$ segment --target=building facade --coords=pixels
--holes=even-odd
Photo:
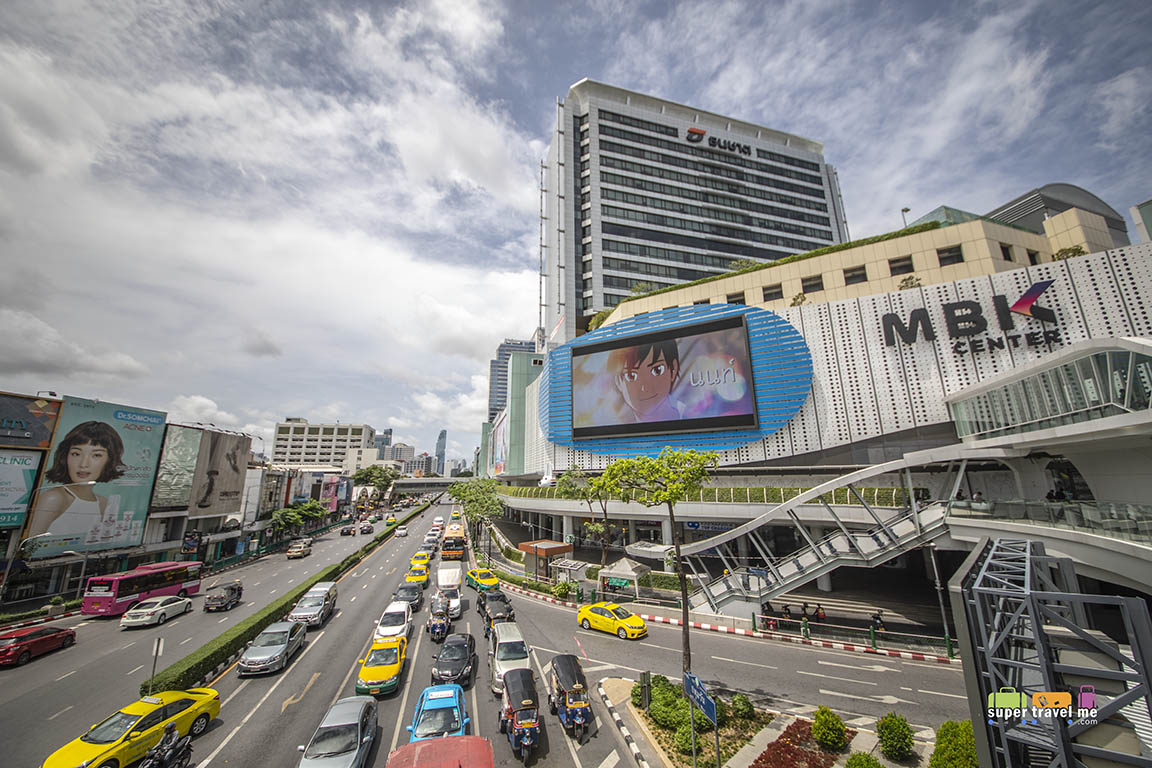
[[[565,99],[557,105],[556,126],[547,159],[544,185],[545,309],[544,328],[549,346],[564,343],[586,331],[591,317],[622,302],[637,286],[668,286],[732,270],[734,262],[749,260],[767,262],[848,240],[847,228],[835,169],[824,162],[822,144],[769,128],[585,79],[573,85]]]
[[[1131,207],[1130,212],[1136,227],[1138,235],[1138,241],[1144,243],[1152,241],[1149,233],[1152,232],[1152,199]]]
[[[370,425],[338,423],[326,424],[311,424],[304,418],[289,418],[277,424],[273,448],[273,462],[280,464],[340,464],[348,450],[356,448],[374,448],[375,431]]]
[[[415,450],[413,446],[403,443],[398,442],[390,446],[388,458],[395,461],[406,462],[411,461],[415,456]]]
[[[388,458],[387,449],[391,444],[392,440],[392,429],[388,428],[377,432],[374,438],[374,444],[377,450],[379,459],[384,459]]]
[[[490,363],[489,378],[488,423],[492,423],[498,413],[505,405],[507,401],[507,367],[509,356],[514,352],[533,352],[536,347],[535,342],[511,339],[505,339],[503,343],[498,346],[496,356]]]
[[[442,476],[445,475],[446,436],[447,432],[442,429],[438,435],[435,448],[435,458],[436,464],[435,471]]]
[[[1043,233],[1045,220],[1074,208],[1094,214],[1104,219],[1110,238],[1109,242],[1117,247],[1130,244],[1125,221],[1122,215],[1094,194],[1080,187],[1065,183],[1050,183],[1030,191],[1021,196],[990,211],[986,216],[1027,228],[1035,233]]]

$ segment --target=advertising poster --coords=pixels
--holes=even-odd
[[[324,508],[330,512],[335,512],[337,508],[338,502],[339,476],[327,476],[322,481],[320,503]]]
[[[628,434],[648,434],[756,426],[755,398],[746,333],[740,316],[712,323],[572,349],[573,436],[578,438]]]
[[[507,411],[504,411],[493,426],[490,447],[491,452],[490,475],[502,475],[505,471],[508,452]]]
[[[203,430],[173,425],[167,425],[151,505],[153,510],[182,509],[189,507]]]
[[[240,516],[242,496],[247,470],[247,464],[251,438],[245,435],[206,430],[202,430],[197,464],[189,508],[190,517],[204,517],[224,515]]]
[[[43,455],[42,451],[28,451],[0,448],[0,528],[23,527],[28,505],[35,484],[36,475]]]
[[[31,518],[29,536],[47,535],[37,540],[32,557],[55,556],[67,551],[83,552],[137,546],[141,543],[153,483],[164,438],[165,413],[92,400],[66,397],[60,411]]]
[[[40,449],[45,450],[49,448],[61,404],[60,400],[50,400],[6,393],[0,393],[0,447]]]

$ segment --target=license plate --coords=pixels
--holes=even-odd
[[[369,693],[376,694],[380,693],[381,689],[379,688],[371,688]]]

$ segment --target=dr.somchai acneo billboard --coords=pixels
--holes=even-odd
[[[757,417],[746,326],[743,314],[703,323],[572,347],[572,434],[575,439],[611,436],[757,428]]]

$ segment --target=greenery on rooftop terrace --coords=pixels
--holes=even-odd
[[[734,271],[668,287],[624,299],[621,304],[638,299],[658,295],[664,293],[731,277],[737,275],[775,267],[840,251],[881,242],[937,229],[943,226],[939,221],[932,221],[889,233],[830,246],[803,253],[793,255],[769,262],[760,262]]]

